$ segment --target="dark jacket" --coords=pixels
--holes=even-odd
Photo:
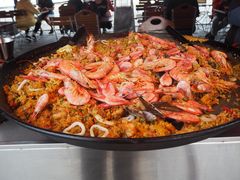
[[[108,10],[108,4],[107,0],[101,0],[103,1],[99,4],[94,3],[96,2],[91,2],[90,5],[90,10],[94,11],[97,15],[98,14],[99,17],[104,17]]]
[[[199,8],[197,0],[164,0],[164,4],[166,7],[166,12],[165,14],[166,18],[171,20],[172,18],[172,9],[173,9],[180,5],[185,4],[189,4],[195,7],[196,7],[197,11],[197,16],[199,16]]]
[[[230,11],[240,6],[240,0],[232,0],[229,6],[229,11]]]
[[[80,0],[69,0],[68,3],[68,5],[70,5],[74,7],[75,7],[77,12],[83,9],[84,5],[82,1]]]
[[[53,8],[54,4],[53,4],[52,0],[38,0],[38,1],[37,5],[41,8],[47,7],[48,8]]]

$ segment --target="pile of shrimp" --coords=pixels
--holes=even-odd
[[[213,107],[218,104],[221,98],[227,98],[230,92],[238,88],[232,67],[228,61],[227,55],[223,52],[200,46],[181,45],[171,41],[155,37],[147,34],[129,33],[128,37],[106,40],[94,40],[93,36],[88,37],[87,46],[72,46],[68,45],[59,49],[56,53],[50,56],[41,58],[24,70],[23,74],[17,75],[11,85],[5,85],[4,89],[7,96],[9,105],[13,108],[17,116],[23,121],[35,126],[59,132],[83,136],[119,138],[125,138],[156,137],[195,131],[225,123],[240,116],[239,107],[225,110],[218,114],[213,114]],[[126,113],[125,108],[135,111],[145,110],[139,98],[140,96],[149,103],[165,102],[182,110],[178,112],[166,110],[160,110],[164,117],[185,123],[181,130],[177,130],[171,123],[167,122],[161,117],[154,117],[154,121],[146,121],[143,117]]]

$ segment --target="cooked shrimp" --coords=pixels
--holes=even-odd
[[[227,55],[223,52],[215,50],[213,50],[212,52],[211,50],[211,55],[214,59],[214,60],[220,64],[226,74],[231,75],[233,71],[232,67],[231,66],[227,61]]]
[[[123,72],[127,72],[131,70],[132,70],[133,66],[132,63],[128,62],[121,62],[119,63],[118,64],[118,65],[121,71]]]
[[[166,50],[166,54],[170,56],[178,54],[181,52],[177,47],[171,49],[167,51]]]
[[[124,97],[128,99],[136,98],[137,96],[138,95],[134,92],[133,87],[134,89],[134,83],[132,82],[125,82],[121,83],[121,84],[118,90],[119,90],[119,96]]]
[[[152,102],[157,102],[159,98],[159,95],[157,93],[149,92],[145,92],[147,93],[143,93],[142,96],[145,101]]]
[[[160,59],[158,63],[156,65],[153,70],[155,72],[159,72],[168,71],[172,69],[176,66],[176,62],[173,60],[165,58],[161,58],[163,59]]]
[[[200,51],[200,53],[206,57],[209,57],[209,52],[207,48],[202,46],[194,45],[195,48]]]
[[[112,106],[122,105],[126,105],[129,104],[129,101],[128,101],[121,97],[116,95],[114,97],[113,95],[105,96],[102,94],[98,94],[91,92],[90,91],[91,96],[95,99],[99,101],[100,101]]]
[[[130,53],[130,56],[132,60],[135,60],[139,58],[143,55],[143,50],[140,50]]]
[[[76,81],[81,85],[86,88],[94,88],[96,87],[94,83],[95,82],[93,82],[86,77],[85,74],[76,67],[71,62],[67,61],[61,61],[60,65],[59,66],[59,70],[60,70],[62,74],[64,74],[68,76],[72,79]]]
[[[183,60],[185,61],[179,61],[176,66],[175,68],[171,69],[169,73],[172,78],[178,81],[184,80],[187,81],[191,78],[191,74],[190,73],[192,70],[192,65],[191,61]]]
[[[110,82],[106,83],[105,84],[100,81],[97,81],[98,85],[97,93],[98,91],[98,93],[103,95],[106,96],[111,96],[115,95],[116,92],[115,89],[114,85],[111,83]]]
[[[185,112],[175,112],[165,111],[161,111],[165,116],[176,120],[179,121],[185,122],[188,123],[199,123],[201,121],[199,117],[196,115]]]
[[[154,77],[153,77],[146,71],[142,69],[138,68],[134,69],[131,73],[131,77],[136,78],[139,80],[147,82],[153,82],[155,81]]]
[[[151,60],[148,58],[147,57],[143,64],[145,70],[153,70],[155,72],[159,72],[168,71],[172,69],[176,66],[176,62],[174,60],[165,58],[157,59],[153,59]]]
[[[94,37],[93,35],[89,35],[87,41],[87,46],[86,50],[88,53],[92,53],[93,51],[95,42]]]
[[[173,105],[189,113],[197,115],[201,115],[202,113],[202,112],[199,108],[199,106],[195,107],[197,106],[192,102],[194,101],[190,101],[184,102],[186,101],[183,101],[179,102],[172,102],[172,106]]]
[[[162,86],[168,86],[172,85],[172,81],[173,82],[171,77],[168,72],[167,72],[163,74],[160,79],[160,82]]]
[[[110,80],[112,76],[114,76],[120,72],[120,70],[117,64],[115,63],[112,69],[103,79],[103,81],[109,81]]]
[[[135,67],[138,67],[142,65],[143,63],[143,59],[139,58],[141,59],[136,59],[133,63],[134,68]]]
[[[191,90],[190,82],[182,80],[183,81],[179,81],[177,85],[177,87],[178,91],[183,92],[184,95],[189,98],[192,99],[193,97]]]
[[[112,58],[108,57],[104,57],[103,60],[102,64],[98,67],[96,71],[90,72],[92,71],[88,71],[85,73],[88,78],[93,79],[100,79],[106,76],[112,69],[114,65],[114,62]]]
[[[64,79],[64,94],[67,99],[67,101],[71,104],[78,106],[83,105],[89,102],[89,101],[91,97],[89,93],[83,88],[76,83],[71,80],[72,79],[66,78],[68,79]]]
[[[49,97],[48,94],[43,94],[43,95],[38,98],[40,99],[38,99],[36,104],[35,107],[34,111],[30,118],[32,120],[36,119],[37,115],[45,108],[49,101]]]
[[[65,75],[49,72],[48,71],[41,69],[37,69],[39,70],[36,70],[32,73],[35,75],[45,78],[49,79],[54,78],[54,79],[65,80],[63,79],[67,78],[67,76],[63,76]]]

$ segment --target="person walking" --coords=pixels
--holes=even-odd
[[[50,34],[53,33],[53,27],[52,27],[48,16],[53,13],[54,5],[52,1],[53,0],[38,0],[38,3],[37,3],[39,7],[40,13],[40,14],[37,19],[37,21],[35,25],[35,27],[33,31],[32,37],[35,39],[36,39],[36,34],[41,27],[41,24],[44,19],[51,27]],[[42,31],[39,33],[42,34]]]
[[[227,36],[225,40],[225,42],[227,45],[235,47],[240,48],[240,0],[232,0],[232,1],[229,6],[228,20],[231,27],[227,34]]]
[[[232,0],[214,0],[213,3],[213,19],[212,26],[210,32],[204,36],[210,40],[214,40],[216,35],[217,35],[218,31],[222,29],[228,25],[228,13],[229,5],[231,1]]]
[[[26,12],[25,14],[20,16],[16,16],[16,27],[21,30],[24,30],[25,32],[25,36],[27,41],[28,40],[30,42],[32,40],[30,36],[29,37],[29,33],[30,27],[31,27],[35,25],[36,21],[35,15],[39,14],[38,8],[37,10],[30,1],[31,0],[21,0],[17,2],[16,7],[17,10],[24,10]]]

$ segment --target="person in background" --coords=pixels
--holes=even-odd
[[[227,16],[229,5],[231,1],[232,0],[214,0],[213,3],[213,20],[211,30],[205,37],[209,39],[210,40],[214,40],[219,30],[227,26],[228,24],[228,16]]]
[[[211,18],[212,18],[216,15],[216,11],[215,13],[214,9],[219,9],[221,7],[222,1],[223,0],[213,0],[212,3],[212,13]]]
[[[231,27],[227,35],[225,42],[226,43],[230,46],[236,47],[240,48],[240,0],[232,0],[229,6],[228,20]]]
[[[84,3],[80,0],[69,0],[68,3],[68,5],[70,5],[76,8],[76,12],[77,12],[83,9],[84,5]]]
[[[229,6],[229,13],[228,15],[229,23],[236,26],[240,27],[240,12],[239,14],[240,10],[240,0],[232,0]]]
[[[16,26],[18,29],[25,30],[25,34],[26,40],[31,41],[31,37],[29,35],[29,31],[30,27],[35,25],[36,21],[35,15],[39,14],[39,12],[33,5],[30,1],[31,0],[21,0],[17,2],[16,7],[17,10],[25,10],[26,14],[21,16],[16,16]]]
[[[89,8],[97,14],[99,18],[100,23],[100,27],[106,29],[104,28],[111,29],[112,25],[111,21],[107,21],[106,19],[108,19],[111,15],[110,11],[114,11],[114,8],[110,0],[96,0],[92,2],[90,2]]]
[[[53,33],[53,28],[50,24],[50,19],[49,21],[48,15],[53,13],[54,5],[52,1],[53,0],[38,0],[38,1],[37,5],[39,6],[40,14],[37,19],[37,21],[35,25],[35,27],[33,31],[32,37],[35,39],[36,39],[36,34],[41,27],[41,24],[44,19],[51,27],[50,34]],[[40,33],[41,36],[42,32],[42,30]]]
[[[115,9],[113,5],[111,0],[107,0],[108,6],[108,10],[113,12]]]
[[[18,1],[16,0],[14,0],[14,9],[16,9],[16,5]]]
[[[165,17],[170,20],[172,20],[172,10],[178,6],[184,4],[189,4],[193,6],[197,9],[197,14],[195,15],[199,16],[199,8],[197,0],[164,0],[163,3],[164,1],[164,5],[166,8]]]

